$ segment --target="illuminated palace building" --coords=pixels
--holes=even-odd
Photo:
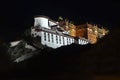
[[[34,19],[34,27],[31,28],[31,34],[33,38],[38,37],[39,37],[42,45],[45,45],[52,48],[57,48],[62,46],[69,45],[73,43],[81,45],[85,45],[89,43],[92,44],[96,43],[98,38],[102,37],[103,36],[107,33],[105,29],[101,28],[103,29],[98,28],[97,25],[93,25],[89,24],[88,23],[76,26],[72,23],[67,20],[59,19],[61,20],[55,21],[54,21],[45,16],[36,16]]]

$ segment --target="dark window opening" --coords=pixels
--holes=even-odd
[[[50,34],[48,32],[48,42],[50,42]]]
[[[56,43],[58,43],[58,38],[56,34]]]
[[[54,42],[53,38],[53,34],[51,34],[52,42]]]
[[[46,32],[44,32],[44,39],[46,42]]]
[[[64,41],[64,36],[63,39],[63,46],[65,44]]]
[[[71,43],[71,39],[69,37],[69,43]]]
[[[59,36],[59,42],[61,45],[61,36]]]
[[[68,43],[68,37],[67,39],[67,45]]]

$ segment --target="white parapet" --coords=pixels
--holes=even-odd
[[[49,18],[45,17],[39,16],[41,17],[36,17],[34,18],[35,22],[34,20],[34,26],[39,26],[45,28],[51,29],[49,25],[48,24],[48,19]]]

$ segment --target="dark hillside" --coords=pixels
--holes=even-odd
[[[0,73],[5,74],[7,75],[9,74],[12,74],[5,78],[9,78],[21,80],[25,79],[26,80],[35,79],[40,78],[38,79],[43,79],[43,78],[48,80],[52,79],[53,80],[78,80],[76,79],[88,80],[93,79],[93,76],[96,75],[119,75],[120,73],[120,64],[119,66],[120,58],[120,50],[119,43],[120,39],[119,35],[120,35],[119,29],[114,29],[113,31],[109,31],[111,32],[105,37],[98,41],[98,43],[94,45],[88,45],[82,46],[74,44],[68,46],[64,46],[57,49],[53,50],[49,52],[49,49],[46,49],[38,55],[35,56],[30,59],[27,60],[17,64],[16,63],[11,66],[13,67],[9,67],[11,63],[8,56],[2,53],[7,53],[5,52],[6,50],[2,47],[6,47],[3,45],[1,45],[1,65],[5,68],[3,69],[2,66],[0,70],[4,70],[4,71]],[[5,63],[6,61],[6,64],[2,64],[3,62]],[[6,66],[7,63],[7,67],[5,67],[3,66]],[[7,70],[6,68],[7,68],[9,69]],[[7,74],[5,73],[7,72]]]

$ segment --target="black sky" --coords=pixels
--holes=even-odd
[[[19,35],[27,28],[32,26],[34,21],[34,16],[37,15],[44,15],[48,16],[53,19],[57,19],[57,17],[62,16],[71,20],[75,22],[83,23],[84,22],[91,22],[103,25],[108,27],[113,28],[117,26],[119,26],[120,14],[119,16],[120,12],[119,11],[120,3],[116,1],[95,1],[93,0],[89,1],[85,0],[79,1],[75,0],[69,1],[71,0],[60,0],[62,1],[55,0],[57,1],[49,0],[22,0],[24,1],[12,0],[7,1],[3,0],[5,1],[1,1],[0,6],[0,19],[1,25],[0,36],[5,37],[5,36],[9,37],[13,36],[14,37]]]

